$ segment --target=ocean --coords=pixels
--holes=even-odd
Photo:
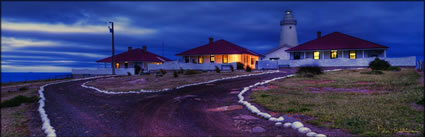
[[[1,83],[19,82],[30,81],[38,80],[55,79],[59,79],[68,77],[73,73],[67,72],[57,72],[53,73],[45,72],[1,72]]]

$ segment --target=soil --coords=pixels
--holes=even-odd
[[[305,136],[290,128],[276,127],[273,122],[267,120],[254,115],[246,108],[227,111],[205,111],[212,108],[219,108],[225,106],[239,106],[237,94],[230,94],[230,93],[258,82],[295,73],[295,69],[286,69],[285,72],[260,75],[220,81],[207,85],[206,84],[187,87],[176,90],[160,93],[129,94],[111,95],[105,94],[89,89],[80,86],[87,80],[79,81],[69,82],[48,86],[45,89],[46,104],[45,108],[52,126],[55,128],[57,136],[286,136],[290,137]],[[328,129],[305,124],[315,131],[331,136],[351,136],[350,134],[342,132],[336,129]],[[251,129],[258,126],[264,128],[266,132],[253,133]],[[239,119],[236,117],[243,115],[256,117],[259,119]],[[38,117],[34,122],[40,122]]]
[[[306,80],[301,82],[304,82],[302,83],[311,84],[326,84],[336,82],[333,80]]]

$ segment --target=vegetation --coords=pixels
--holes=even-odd
[[[168,72],[166,70],[162,69],[160,69],[160,73],[163,75],[164,75]]]
[[[359,74],[371,74],[378,75],[385,74],[381,71],[377,70],[374,70],[370,71],[362,72]]]
[[[311,124],[323,127],[345,129],[354,134],[362,136],[403,136],[403,134],[412,134],[416,136],[422,136],[424,131],[424,111],[413,106],[416,103],[423,104],[424,96],[424,86],[419,84],[417,80],[420,76],[416,73],[414,69],[403,69],[398,72],[390,71],[380,75],[362,75],[361,73],[368,70],[346,70],[326,73],[312,78],[300,77],[293,77],[270,83],[280,88],[254,92],[250,97],[257,103],[274,112],[289,113],[295,113],[303,115],[308,118],[302,120]]]
[[[25,91],[28,90],[28,87],[27,87],[23,86],[25,87],[21,87],[17,90],[21,91]]]
[[[215,66],[215,70],[217,73],[221,73],[219,72],[221,71],[218,66]]]
[[[141,71],[141,67],[137,65],[135,65],[135,73],[133,74],[138,75]]]
[[[318,75],[323,73],[323,71],[321,67],[315,66],[303,66],[299,68],[298,69],[296,73],[298,75],[304,77],[313,77],[314,75]]]
[[[237,64],[237,70],[243,70],[244,68],[244,64],[243,64],[239,62],[237,62],[236,66]]]
[[[180,69],[178,72],[179,74],[183,74],[184,72],[184,70],[181,66]]]
[[[184,74],[185,75],[191,75],[203,73],[201,71],[193,70],[186,70]]]
[[[246,72],[251,72],[252,70],[250,66],[247,66],[246,68]]]
[[[11,99],[5,101],[1,103],[1,108],[9,107],[13,107],[21,105],[23,103],[32,103],[38,101],[39,98],[36,96],[27,97],[25,96],[20,95],[18,96],[17,96]]]
[[[233,71],[234,73],[234,68],[232,64],[230,67],[232,73]]]
[[[175,72],[174,70],[173,74],[174,78],[177,78],[179,76],[176,70]]]
[[[380,58],[375,58],[375,60],[369,63],[369,68],[371,68],[373,70],[389,70],[387,69],[391,66],[387,61],[383,60],[378,59]]]
[[[400,71],[401,70],[400,67],[396,66],[391,66],[386,70],[393,71]]]
[[[129,72],[127,72],[127,75],[129,76],[133,75]]]

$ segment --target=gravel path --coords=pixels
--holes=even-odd
[[[258,119],[242,120],[235,118],[241,115],[253,115],[245,108],[226,111],[208,111],[206,110],[233,105],[239,105],[237,102],[237,94],[231,93],[232,89],[240,91],[243,87],[248,86],[257,82],[291,74],[296,71],[292,69],[288,69],[278,73],[268,74],[228,80],[220,81],[214,83],[188,87],[163,93],[126,94],[118,95],[109,95],[97,92],[91,89],[80,87],[87,80],[52,85],[45,88],[46,104],[45,108],[52,125],[55,129],[58,136],[278,136],[301,136],[295,130],[275,127],[274,123],[261,118]],[[250,129],[259,126],[263,127],[266,132],[253,133]]]

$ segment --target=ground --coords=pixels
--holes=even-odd
[[[214,71],[206,72],[200,72],[200,74],[186,75],[182,74],[178,74],[177,78],[174,77],[173,72],[170,71],[161,77],[157,77],[156,74],[144,75],[123,76],[119,77],[113,77],[105,79],[99,79],[88,83],[87,85],[96,87],[103,90],[114,91],[129,91],[134,90],[136,91],[141,89],[148,90],[159,90],[167,88],[175,88],[182,85],[203,82],[211,80],[240,75],[255,74],[260,72],[248,72],[242,71],[228,72],[224,72],[218,73]]]
[[[414,69],[404,69],[400,72],[390,71],[384,71],[383,75],[360,74],[363,70],[347,70],[327,73],[312,78],[298,77],[289,78],[281,81],[272,82],[270,87],[275,87],[264,90],[260,90],[251,95],[251,99],[255,102],[270,110],[287,114],[290,116],[298,118],[306,122],[323,127],[334,128],[341,128],[354,134],[365,136],[411,136],[423,134],[424,126],[424,115],[423,106],[415,103],[424,98],[424,89],[423,84],[418,83],[419,76]]]

